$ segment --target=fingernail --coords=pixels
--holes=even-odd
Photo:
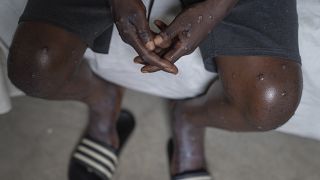
[[[142,69],[141,67],[141,72],[144,73],[149,73],[149,72],[144,66]]]
[[[153,41],[148,41],[150,42],[147,42],[145,46],[146,46],[146,47],[149,51],[153,51],[155,49],[155,45]]]
[[[163,61],[165,62],[164,65],[165,67],[163,68],[167,68],[173,70],[173,71],[177,69],[175,65],[170,62],[166,60],[167,61]]]
[[[134,61],[134,63],[138,64],[142,64],[143,62],[143,60],[139,57],[135,57],[133,61]]]
[[[137,64],[141,64],[143,63],[138,60],[135,60],[134,63]]]
[[[157,35],[154,40],[154,42],[156,45],[160,45],[163,41],[163,38],[159,35]]]
[[[174,69],[170,68],[165,68],[164,70],[170,73],[175,74],[176,72]]]

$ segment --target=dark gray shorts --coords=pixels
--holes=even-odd
[[[239,0],[239,2],[229,15],[223,20],[201,44],[200,47],[205,64],[206,69],[210,71],[216,71],[216,67],[214,61],[215,57],[224,55],[245,56],[270,56],[282,58],[301,63],[298,44],[298,19],[296,7],[296,0]],[[29,0],[24,12],[20,18],[20,22],[29,21],[41,21],[51,23],[61,27],[75,34],[85,42],[93,51],[101,53],[108,53],[113,24],[110,9],[107,0]],[[199,2],[201,0],[182,0],[183,5],[187,6],[195,2]]]
[[[39,21],[53,24],[59,26],[68,31],[75,34],[85,42],[93,51],[101,53],[108,53],[110,40],[112,33],[113,21],[109,5],[107,0],[28,0],[27,4],[23,13],[20,18],[19,22],[31,21]]]

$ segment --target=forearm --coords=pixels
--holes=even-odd
[[[209,33],[227,16],[239,0],[207,0],[202,2],[194,4],[194,6],[190,6],[190,7],[186,9],[185,13],[190,15],[183,18],[182,17],[182,21],[188,22],[192,22],[192,29],[191,27],[186,29],[186,31],[192,32],[193,30],[195,40],[190,42],[192,42],[198,45],[207,35]]]
[[[211,27],[212,28],[227,16],[239,0],[207,0],[203,2],[203,4],[207,10],[203,12],[208,18],[210,20],[212,20]]]

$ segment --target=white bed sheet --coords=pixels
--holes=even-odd
[[[303,94],[300,105],[294,117],[284,126],[279,129],[281,131],[298,135],[315,138],[320,140],[320,75],[319,77],[320,69],[320,10],[320,0],[298,0],[298,8],[300,28],[299,31],[299,39],[300,51],[302,58],[303,63],[302,70],[303,68],[304,87]]]
[[[26,0],[0,0],[0,114],[8,112],[11,108],[11,104],[10,97],[19,95],[23,94],[13,86],[9,81],[6,75],[7,74],[6,67],[6,59],[8,52],[8,47],[11,41],[16,28],[18,19],[23,10],[24,6],[25,6]]]
[[[90,65],[95,72],[102,77],[108,80],[129,88],[163,97],[176,98],[191,97],[202,92],[204,88],[212,78],[217,75],[204,71],[203,64],[198,50],[187,58],[187,57],[177,63],[180,70],[179,75],[175,76],[160,72],[153,74],[140,74],[139,71],[140,66],[132,63],[132,59],[135,55],[134,51],[120,40],[117,31],[113,36],[110,55],[97,54],[88,49],[85,56],[89,59]],[[320,10],[320,0],[298,0],[298,8],[300,24],[300,48],[303,61],[304,87],[303,96],[299,107],[295,115],[289,123],[279,129],[281,131],[320,140],[320,124],[318,111],[320,104],[320,79],[318,75],[320,68],[320,62],[318,58],[320,55]],[[0,47],[6,57],[7,46],[11,41],[17,21],[23,9],[26,0],[0,0]],[[8,111],[10,107],[10,101],[9,96],[19,94],[7,80],[5,69],[5,58],[0,58],[0,113]],[[163,11],[165,7],[156,9],[152,13],[151,20],[161,14],[165,13],[168,15],[160,18],[168,22],[173,19],[172,11]],[[166,6],[163,0],[155,2]],[[178,1],[164,0],[170,1],[175,3]]]

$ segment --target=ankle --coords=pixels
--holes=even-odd
[[[115,148],[118,148],[119,144],[118,134],[116,128],[117,116],[116,118],[117,113],[115,113],[115,110],[111,111],[109,111],[105,109],[104,111],[98,110],[92,110],[92,108],[89,112],[89,122],[87,130],[87,133],[93,138],[104,143],[109,144]]]
[[[201,170],[206,169],[206,164],[204,146],[204,132],[205,132],[203,127],[197,127],[187,122],[183,121],[183,123],[179,122],[174,124],[173,129],[174,127],[174,132],[173,132],[175,140],[175,144],[173,148],[173,155],[171,165],[172,169],[172,175],[180,174],[186,172]]]
[[[203,154],[199,153],[200,154],[189,153],[179,152],[175,152],[175,154],[172,160],[171,165],[171,175],[173,176],[181,174],[186,172],[202,170],[206,169],[206,164],[205,159]]]
[[[117,128],[110,127],[104,128],[106,127],[89,127],[87,131],[87,134],[92,138],[103,143],[110,145],[114,148],[117,149],[119,146],[119,140],[118,135],[116,129]]]

